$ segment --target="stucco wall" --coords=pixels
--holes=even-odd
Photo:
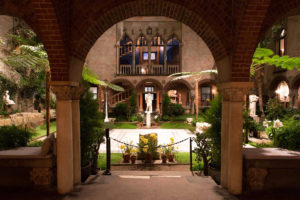
[[[117,56],[116,55],[117,51],[115,46],[117,42],[116,39],[117,26],[115,25],[109,29],[99,38],[91,49],[87,56],[86,60],[86,64],[103,80],[113,81],[119,78],[125,78],[129,80],[133,85],[137,85],[141,80],[148,78],[152,78],[158,80],[163,86],[171,79],[165,76],[128,76],[116,77],[115,74],[116,74]],[[182,71],[200,71],[206,69],[211,69],[214,64],[214,59],[210,51],[207,46],[201,38],[190,28],[182,23],[182,29],[181,34],[183,46],[182,49]],[[139,20],[150,21],[164,21],[174,21],[167,18],[161,17],[141,17],[137,18],[127,20],[135,21]],[[193,86],[194,80],[187,80]],[[211,78],[208,76],[203,76],[203,79]]]

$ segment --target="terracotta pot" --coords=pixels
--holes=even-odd
[[[135,155],[133,155],[129,158],[131,159],[131,163],[134,164],[135,164],[135,162],[137,158],[137,156]]]
[[[174,162],[174,154],[170,154],[169,156],[168,154],[168,158],[169,162]]]
[[[152,154],[147,154],[149,153],[145,154],[144,159],[145,157],[145,163],[152,163],[153,159],[153,158]]]
[[[168,158],[166,154],[161,154],[162,163],[166,163],[167,159]]]
[[[128,154],[123,154],[123,162],[125,163],[129,163],[130,161],[130,155]]]

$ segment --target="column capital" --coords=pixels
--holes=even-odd
[[[254,86],[253,82],[224,82],[226,83],[221,83],[217,86],[219,91],[222,95],[223,100],[225,101],[240,102],[244,101],[244,95],[248,94],[250,89]]]
[[[55,94],[57,99],[60,100],[79,100],[80,96],[84,90],[84,87],[77,82],[51,82],[51,88],[52,90]]]

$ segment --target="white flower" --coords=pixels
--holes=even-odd
[[[157,119],[158,117],[158,115],[156,115],[155,114],[154,119]]]
[[[283,127],[283,123],[278,119],[276,120],[275,120],[273,124],[273,128],[279,129],[279,128]]]
[[[266,118],[263,123],[264,128],[265,127],[268,127],[269,126],[269,122]]]

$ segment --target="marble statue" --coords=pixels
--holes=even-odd
[[[14,105],[16,103],[14,101],[10,99],[9,91],[7,90],[6,90],[4,95],[3,98],[4,103],[8,106]]]
[[[249,104],[250,116],[256,116],[256,102],[258,101],[259,97],[255,95],[249,95]]]
[[[152,100],[153,102],[152,96],[149,92],[148,95],[147,93],[145,99],[147,107],[146,108],[146,112],[148,112],[152,113]]]

